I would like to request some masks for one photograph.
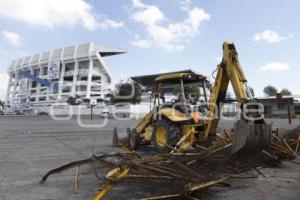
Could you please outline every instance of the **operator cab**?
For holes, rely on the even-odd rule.
[[[208,82],[206,77],[200,74],[192,73],[170,73],[172,74],[161,75],[155,79],[155,84],[153,94],[154,99],[153,106],[158,107],[158,109],[169,107],[174,108],[179,111],[187,114],[193,112],[203,112],[206,107],[207,101],[207,90]]]

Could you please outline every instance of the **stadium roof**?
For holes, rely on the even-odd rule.
[[[110,56],[119,54],[126,53],[126,50],[118,48],[102,45],[91,42],[90,43],[78,44],[75,45],[62,48],[55,49],[48,51],[46,51],[28,56],[17,59],[12,61],[10,68],[26,67],[27,66],[36,65],[40,63],[46,63],[50,61],[59,61],[57,60],[67,61],[77,59],[87,58],[87,57],[100,55],[102,57]]]
[[[118,48],[108,46],[100,45],[96,45],[94,46],[95,50],[95,51],[99,52],[102,57],[121,54],[123,53],[126,53],[126,50]]]

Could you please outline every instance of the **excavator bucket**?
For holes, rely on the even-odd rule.
[[[234,126],[234,140],[232,149],[231,154],[244,153],[250,153],[259,151],[265,148],[269,145],[271,140],[272,128],[271,124],[266,123],[264,120],[249,121],[244,119],[240,119],[242,120],[237,121]]]

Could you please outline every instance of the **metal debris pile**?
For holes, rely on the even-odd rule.
[[[282,160],[292,160],[299,157],[298,154],[300,142],[300,134],[293,133],[289,134],[282,138],[278,137],[278,132],[273,132],[271,145],[265,150],[247,155],[237,155],[231,156],[230,153],[233,139],[232,134],[224,131],[223,133],[217,134],[216,140],[208,146],[197,146],[192,151],[186,152],[175,152],[172,154],[159,154],[151,156],[142,156],[128,147],[126,143],[120,140],[119,143],[128,152],[122,153],[99,154],[93,153],[90,159],[76,161],[50,171],[42,178],[41,183],[45,182],[50,175],[62,172],[68,169],[76,168],[76,173],[75,180],[76,190],[78,193],[78,179],[79,167],[85,164],[91,164],[98,179],[106,183],[93,198],[95,200],[100,200],[114,187],[120,184],[131,183],[140,183],[151,182],[152,184],[159,183],[170,183],[177,188],[177,192],[160,196],[144,198],[145,200],[164,199],[199,199],[202,191],[214,186],[230,187],[229,179],[255,178],[264,174],[259,169],[270,166],[278,166]],[[103,177],[98,175],[99,170],[107,169],[107,174]]]

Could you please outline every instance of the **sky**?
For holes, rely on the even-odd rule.
[[[222,42],[227,41],[234,41],[239,55],[239,60],[250,86],[254,88],[256,96],[263,96],[263,88],[268,85],[272,85],[279,89],[287,88],[294,94],[300,94],[300,83],[299,79],[300,69],[300,13],[299,15],[300,1],[296,0],[197,0],[91,0],[0,0],[0,99],[4,99],[7,85],[7,68],[13,59],[49,50],[92,41],[99,44],[112,46],[126,49],[128,53],[104,58],[115,81],[131,76],[173,71],[177,70],[192,69],[206,75],[213,81],[211,74],[215,69],[222,56]]]

